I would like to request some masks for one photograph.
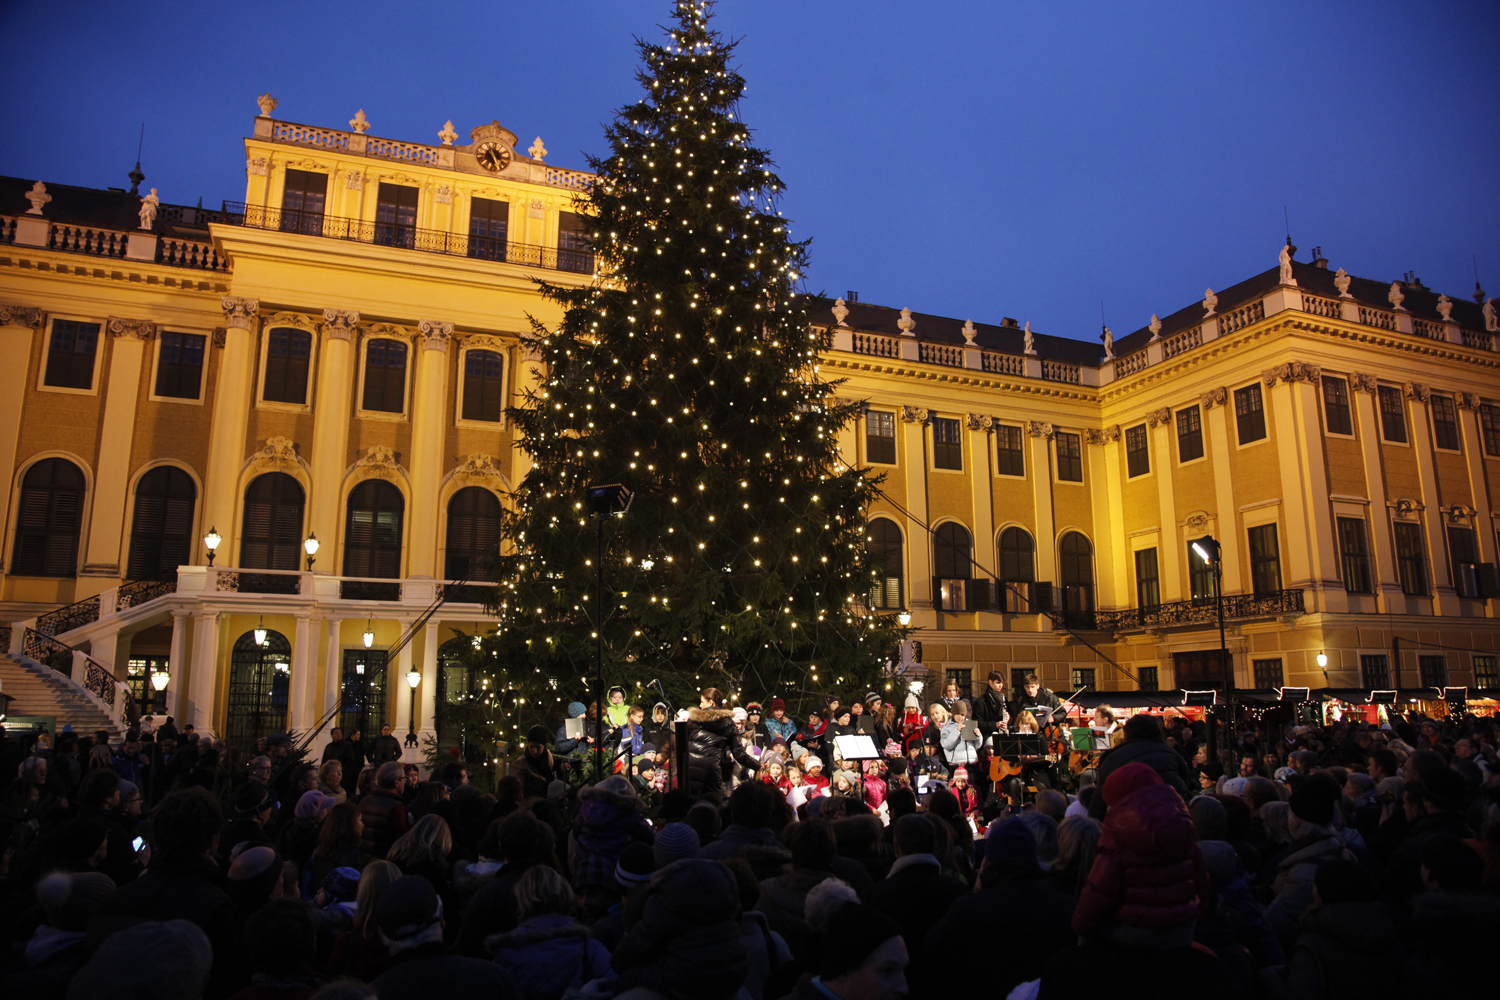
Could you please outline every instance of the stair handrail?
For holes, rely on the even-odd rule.
[[[119,705],[119,689],[127,687],[114,676],[113,671],[84,651],[32,627],[26,627],[21,649],[23,656],[64,676],[74,683],[71,669],[74,655],[82,657],[86,662],[83,690],[92,695],[105,707],[105,715],[124,729],[124,720]],[[68,670],[62,670],[55,661],[56,651],[49,655],[41,651],[43,646],[52,646],[65,651],[68,658]]]

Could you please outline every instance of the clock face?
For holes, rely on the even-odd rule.
[[[511,160],[511,153],[507,146],[492,140],[487,140],[475,148],[475,156],[480,165],[492,173],[497,173],[506,168]]]

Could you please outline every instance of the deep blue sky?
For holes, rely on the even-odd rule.
[[[1474,289],[1473,254],[1488,291],[1500,294],[1500,3],[1486,2],[1053,3],[848,0],[720,0],[716,26],[743,41],[737,60],[749,86],[742,114],[779,163],[795,235],[814,239],[808,289],[986,322],[1012,315],[1049,334],[1096,338],[1101,298],[1111,327],[1120,334],[1275,264],[1286,205],[1302,261],[1314,245],[1352,273],[1389,281],[1412,269],[1430,286],[1466,298]],[[0,92],[7,94],[0,173],[96,187],[127,185],[141,122],[147,126],[143,169],[165,201],[211,205],[243,196],[243,146],[260,92],[271,91],[284,120],[339,127],[363,107],[377,135],[432,143],[448,117],[462,134],[493,117],[529,142],[540,133],[558,165],[583,167],[583,152],[603,152],[601,124],[636,94],[633,34],[655,34],[671,8],[668,0],[461,0],[440,4],[326,0],[222,2],[0,0]]]

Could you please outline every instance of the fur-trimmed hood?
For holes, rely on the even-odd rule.
[[[688,715],[689,721],[700,723],[712,722],[722,720],[733,720],[734,714],[732,709],[712,709],[694,708],[689,710]]]

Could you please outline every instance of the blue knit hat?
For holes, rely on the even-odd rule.
[[[570,718],[575,718],[586,714],[587,708],[583,703],[575,701],[571,703],[567,706],[567,716]]]

